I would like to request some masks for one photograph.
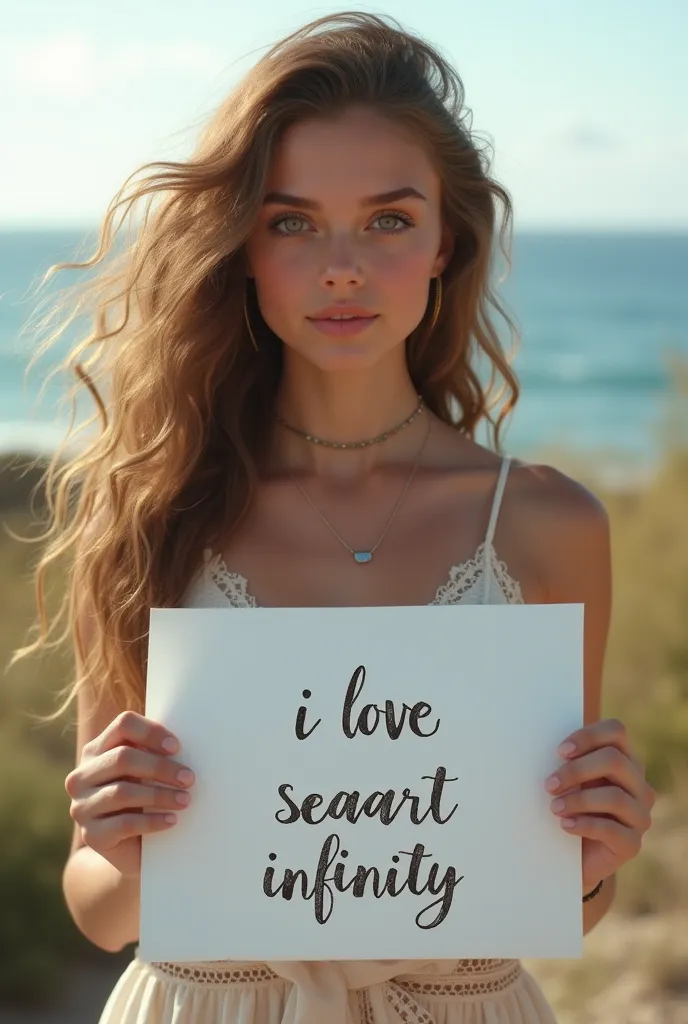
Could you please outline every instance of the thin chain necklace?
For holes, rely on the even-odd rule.
[[[349,552],[358,564],[365,564],[370,562],[374,553],[388,533],[419,466],[421,458],[426,446],[431,432],[432,418],[430,418],[425,436],[417,454],[410,472],[403,489],[395,504],[384,528],[376,543],[369,550],[355,550],[346,542],[313,501],[293,474],[290,474],[293,481],[302,494],[323,522],[338,540]]]
[[[398,433],[411,424],[422,411],[424,407],[424,401],[421,396],[417,396],[419,403],[414,412],[402,422],[385,432],[372,438],[354,442],[335,442],[322,439],[312,435],[292,425],[280,416],[276,417],[278,423],[287,429],[311,443],[321,446],[336,449],[350,450],[364,448],[376,444],[382,443]]]

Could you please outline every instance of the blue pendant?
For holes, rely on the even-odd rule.
[[[354,551],[354,557],[355,561],[359,564],[364,564],[370,562],[372,559],[372,552],[368,551]]]

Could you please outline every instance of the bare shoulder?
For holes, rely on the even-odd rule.
[[[552,599],[580,600],[597,583],[603,588],[607,588],[610,568],[610,527],[608,513],[601,499],[581,483],[552,466],[544,464],[531,464],[514,459],[511,471],[511,514],[517,534],[524,539],[535,553],[541,577]]]
[[[600,499],[581,483],[551,465],[529,462],[511,457],[508,481],[508,494],[509,516],[525,523],[532,523],[537,533],[545,529],[555,537],[572,532],[582,533],[604,530],[607,520],[606,510]],[[454,471],[458,463],[463,470],[494,480],[500,469],[502,456],[474,441],[456,437],[455,433],[442,425],[443,435],[446,440],[443,451],[446,463]]]
[[[561,544],[584,544],[597,538],[603,538],[608,530],[608,515],[603,503],[595,494],[580,482],[548,464],[531,463],[512,456],[504,501],[504,517],[508,522],[507,532],[514,542],[529,546],[534,539],[539,547],[555,547]],[[502,465],[502,456],[472,440],[457,438],[455,433],[442,425],[440,430],[443,443],[440,449],[440,461],[454,476],[458,465],[462,476],[473,476],[479,488],[490,491]]]
[[[559,535],[564,531],[595,531],[606,527],[608,517],[606,509],[599,497],[581,483],[552,466],[544,464],[531,464],[513,458],[510,473],[515,500],[527,516],[536,518],[538,529],[548,529]]]

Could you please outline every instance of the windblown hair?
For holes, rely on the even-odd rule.
[[[444,296],[439,320],[429,333],[430,309],[407,340],[407,361],[414,385],[434,414],[471,437],[484,419],[496,451],[500,451],[500,427],[518,400],[519,386],[492,320],[496,310],[507,322],[515,350],[519,337],[515,321],[498,301],[491,287],[500,206],[499,246],[510,270],[512,207],[508,192],[490,176],[489,146],[480,147],[470,129],[461,78],[436,49],[392,20],[361,12],[344,12],[315,20],[273,46],[248,73],[207,124],[189,161],[143,164],[151,173],[128,190],[134,171],[107,207],[95,254],[86,261],[52,264],[42,284],[59,270],[98,268],[75,292],[72,312],[38,349],[38,356],[56,341],[79,314],[89,313],[90,334],[75,344],[59,368],[77,377],[71,392],[72,427],[42,477],[48,522],[34,576],[38,613],[33,642],[15,652],[12,661],[71,640],[77,659],[77,671],[52,719],[62,713],[85,683],[112,697],[119,707],[143,711],[150,607],[175,607],[202,561],[203,547],[229,539],[251,509],[274,422],[273,409],[281,374],[282,343],[262,319],[253,284],[246,276],[245,245],[257,220],[274,150],[288,127],[309,118],[335,117],[351,105],[364,105],[412,130],[428,153],[441,179],[443,220],[455,238],[455,250],[442,276]],[[145,216],[111,263],[114,216],[124,208],[120,225],[146,196]],[[67,575],[62,605],[52,618],[46,611],[44,574],[55,566]],[[96,404],[96,413],[75,431],[76,403],[85,387]],[[244,319],[244,294],[259,353],[253,349]],[[86,442],[65,458],[65,450],[83,430]],[[484,386],[475,363],[483,356],[490,373]],[[95,642],[85,645],[81,627],[86,620]],[[41,327],[66,305],[59,301]]]

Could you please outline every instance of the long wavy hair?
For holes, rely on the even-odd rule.
[[[252,283],[246,278],[245,244],[257,219],[275,147],[288,127],[304,119],[335,116],[350,105],[365,105],[413,130],[429,154],[441,180],[443,220],[455,237],[455,250],[442,276],[444,298],[438,320],[430,332],[431,307],[407,340],[407,360],[413,383],[434,415],[472,438],[483,419],[498,453],[502,423],[518,401],[519,386],[493,322],[495,312],[505,318],[515,351],[520,337],[515,319],[498,300],[492,287],[496,240],[511,270],[512,206],[508,192],[490,174],[490,144],[480,145],[471,130],[461,78],[438,50],[388,17],[345,11],[310,22],[269,49],[215,112],[188,161],[147,163],[127,179],[106,209],[95,254],[85,261],[54,263],[43,277],[42,285],[59,270],[97,270],[57,302],[39,330],[69,305],[73,310],[37,349],[40,356],[81,313],[89,315],[90,332],[75,344],[58,370],[74,376],[72,426],[42,476],[48,522],[33,577],[38,613],[33,642],[15,651],[11,662],[70,640],[77,655],[75,676],[51,720],[64,712],[85,682],[114,698],[118,707],[143,711],[150,607],[175,607],[201,561],[204,547],[229,538],[251,510],[273,424],[273,407],[281,375],[282,343],[262,319]],[[62,604],[53,616],[45,610],[45,572],[58,565],[66,583]],[[97,408],[90,420],[75,429],[76,402],[86,388]],[[129,215],[130,234],[114,257],[112,243]],[[244,318],[244,296],[260,352],[254,351]],[[131,233],[132,213],[145,198],[144,218]],[[483,357],[490,373],[483,386],[476,362]],[[65,452],[82,430],[87,440],[66,457]],[[85,645],[81,626],[87,620],[93,642]]]

